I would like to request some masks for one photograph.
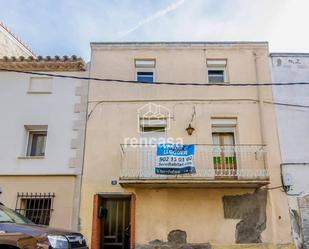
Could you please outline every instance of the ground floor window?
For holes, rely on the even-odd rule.
[[[55,197],[55,193],[18,193],[17,198],[15,210],[26,217],[33,222],[37,224],[44,225],[49,225],[53,208],[53,202]]]

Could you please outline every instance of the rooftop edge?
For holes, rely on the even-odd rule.
[[[275,53],[270,53],[269,56],[272,57],[292,57],[290,56],[299,57],[309,57],[309,53],[303,53],[287,52],[277,52]]]
[[[21,57],[9,57],[5,56],[0,59],[0,69],[16,70],[39,71],[86,71],[86,64],[82,58],[81,58],[74,55],[70,57],[66,56],[61,57],[59,56],[52,57],[50,56],[42,57],[44,56],[39,56],[35,58],[33,56],[27,57],[19,56]]]
[[[222,41],[218,42],[214,41],[206,42],[191,42],[180,41],[176,42],[90,42],[91,48],[92,46],[115,47],[137,47],[135,46],[143,47],[141,46],[150,47],[167,47],[165,46],[172,47],[191,47],[218,46],[267,46],[268,48],[268,42],[266,41]]]

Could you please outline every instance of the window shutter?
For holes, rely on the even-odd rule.
[[[155,119],[140,119],[140,126],[145,127],[165,127],[167,125],[167,121],[166,118],[159,118]]]
[[[155,66],[155,60],[135,60],[135,67],[138,68],[154,68]]]
[[[220,60],[218,59],[207,59],[207,66],[210,67],[225,67],[227,63],[227,60],[225,59]]]
[[[237,123],[237,119],[235,118],[214,118],[211,120],[212,124],[212,131],[215,132],[234,132]]]

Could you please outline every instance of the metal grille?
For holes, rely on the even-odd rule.
[[[196,170],[196,174],[170,175],[159,175],[155,173],[155,168],[157,164],[157,150],[156,145],[122,145],[122,169],[120,175],[121,180],[130,179],[143,179],[141,180],[155,179],[211,179],[209,180],[225,177],[250,180],[269,179],[269,173],[265,162],[266,150],[264,145],[206,145],[196,144],[195,147],[194,163]]]
[[[18,193],[17,198],[15,210],[16,211],[26,217],[33,222],[37,224],[44,225],[49,225],[53,208],[53,202],[55,197],[55,193]]]

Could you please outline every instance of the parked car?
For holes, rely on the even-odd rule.
[[[35,238],[37,241],[38,248],[47,249],[88,249],[85,239],[81,233],[58,229],[40,225],[35,224],[20,214],[6,207],[2,204],[0,204],[0,236],[11,233],[17,233],[26,235]]]
[[[19,233],[2,233],[4,234],[0,234],[0,249],[37,249],[37,239],[34,238],[30,236]]]

